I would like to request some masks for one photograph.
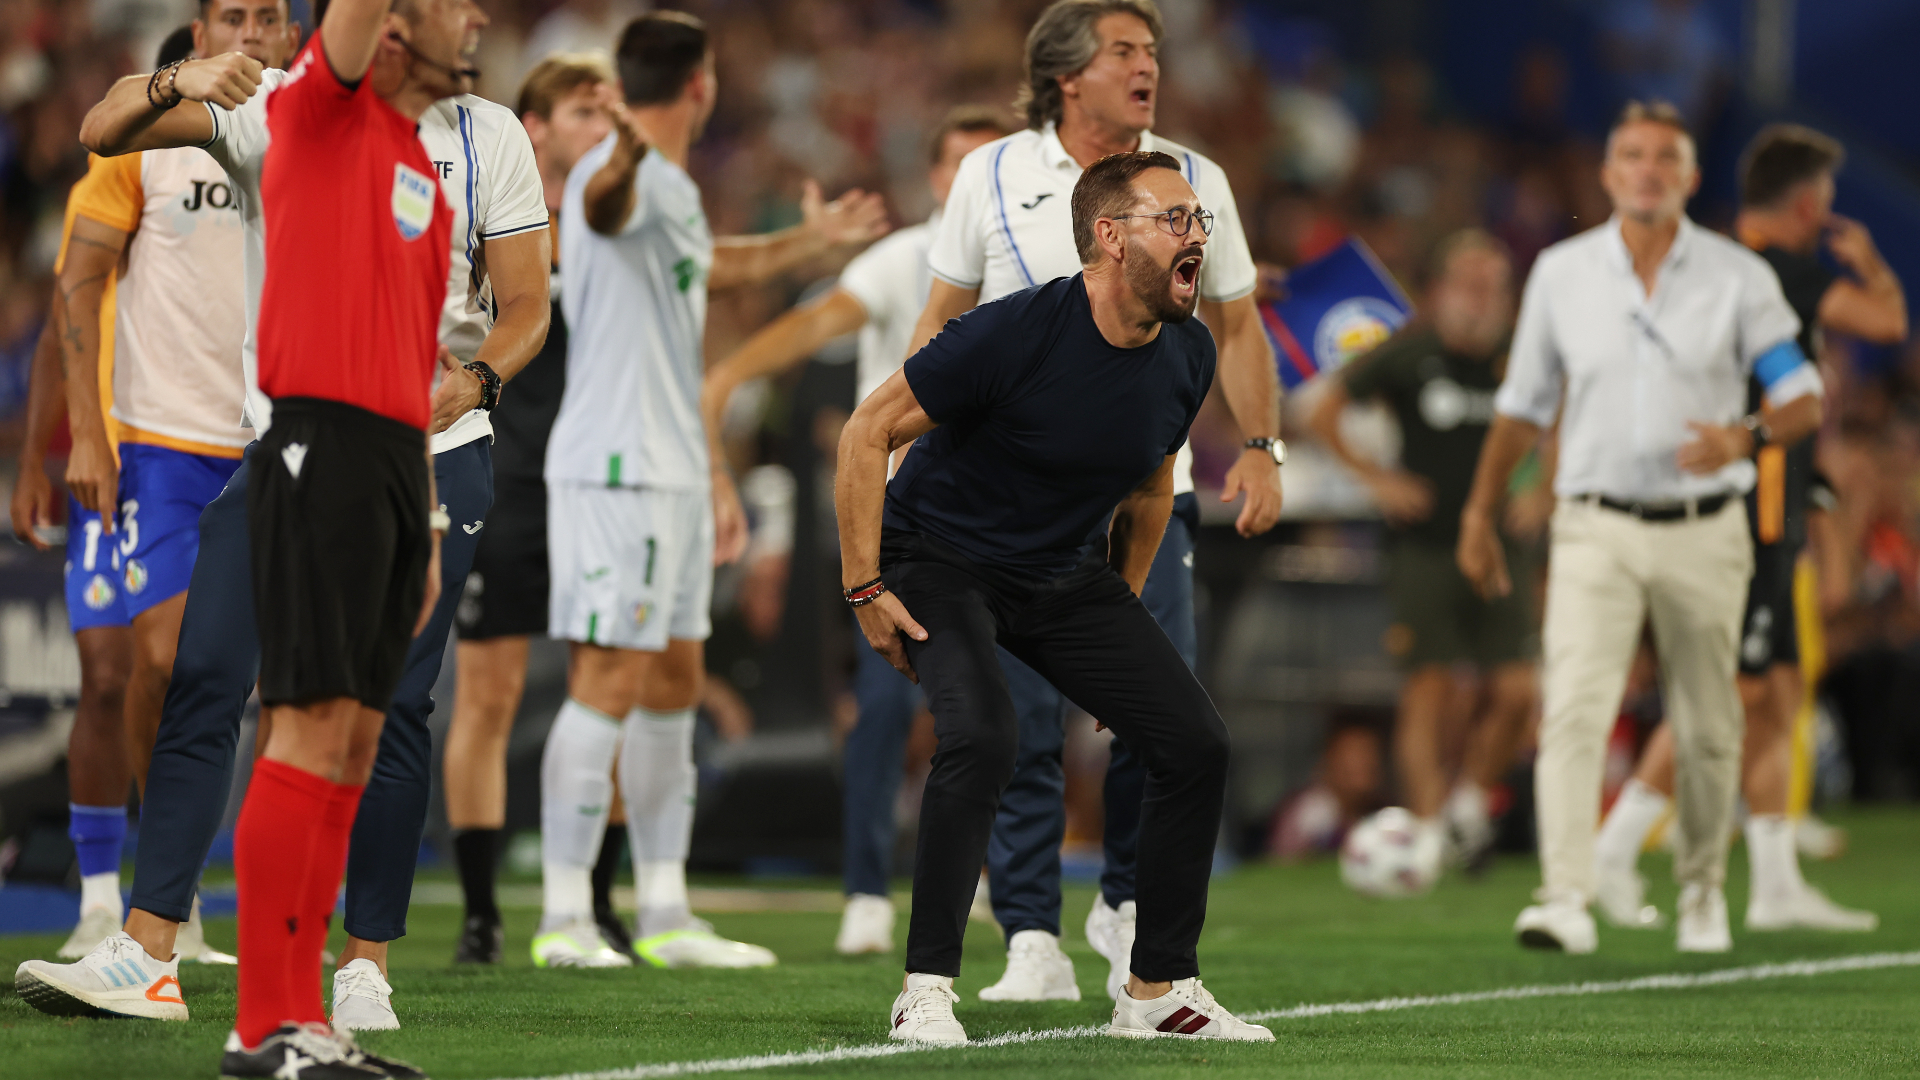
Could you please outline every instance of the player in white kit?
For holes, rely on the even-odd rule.
[[[855,402],[863,400],[902,365],[916,321],[927,300],[932,278],[926,257],[960,161],[973,150],[1009,132],[1002,112],[982,106],[961,106],[951,110],[931,138],[929,182],[937,207],[927,222],[897,230],[848,263],[834,288],[814,302],[797,307],[768,324],[708,373],[702,404],[709,436],[717,440],[721,417],[734,390],[748,380],[771,376],[807,360],[832,338],[859,331]],[[843,877],[847,900],[835,949],[844,954],[891,951],[894,914],[887,888],[895,830],[894,809],[903,770],[903,753],[918,696],[912,685],[872,649],[857,649],[854,685],[859,717],[843,748]]]
[[[570,333],[566,390],[547,450],[552,636],[572,642],[568,697],[550,730],[542,767],[543,919],[531,948],[539,966],[626,966],[632,961],[608,947],[593,922],[589,880],[613,797],[609,765],[615,758],[628,821],[639,905],[635,952],[656,967],[756,967],[775,962],[769,950],[721,938],[690,913],[684,876],[696,785],[691,753],[695,709],[702,683],[713,565],[739,557],[745,538],[745,522],[723,461],[711,460],[699,406],[707,289],[763,281],[839,245],[864,243],[886,231],[879,198],[855,193],[829,206],[810,184],[803,199],[804,224],[762,237],[713,239],[686,162],[713,109],[718,84],[705,24],[680,12],[658,12],[629,23],[614,54],[626,104],[611,106],[615,132],[581,159],[568,178],[559,219],[569,285],[561,301]]]

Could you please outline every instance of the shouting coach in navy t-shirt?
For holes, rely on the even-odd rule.
[[[1228,732],[1206,693],[1138,598],[1172,508],[1174,460],[1214,378],[1215,345],[1206,327],[1192,321],[1211,218],[1166,153],[1132,152],[1106,157],[1083,172],[1072,193],[1073,232],[1084,271],[985,304],[956,319],[857,408],[841,439],[837,499],[846,592],[871,646],[924,687],[939,739],[922,805],[904,986],[888,1017],[895,1040],[965,1042],[951,1006],[967,917],[999,797],[1015,766],[1018,724],[994,646],[1002,645],[1114,730],[1148,765],[1138,856],[1138,926],[1129,981],[1116,1000],[1110,1034],[1271,1041],[1268,1030],[1235,1019],[1200,985],[1196,955],[1227,770]],[[892,483],[886,481],[889,454],[914,442]]]

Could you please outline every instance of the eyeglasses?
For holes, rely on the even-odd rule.
[[[1193,225],[1197,223],[1204,235],[1211,236],[1215,216],[1212,212],[1203,210],[1190,211],[1183,207],[1176,207],[1169,210],[1152,214],[1132,214],[1114,215],[1111,220],[1123,220],[1133,218],[1147,218],[1164,219],[1169,232],[1175,236],[1187,236]]]

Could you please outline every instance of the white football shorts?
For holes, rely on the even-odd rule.
[[[715,530],[710,492],[603,486],[559,482],[548,484],[548,535],[551,581],[549,634],[556,639],[651,652],[664,650],[669,639],[703,641],[711,635],[710,608],[714,571]]]

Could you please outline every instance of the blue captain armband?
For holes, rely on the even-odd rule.
[[[1788,339],[1780,342],[1759,356],[1755,361],[1753,372],[1764,388],[1767,404],[1774,409],[1807,394],[1821,395],[1824,388],[1819,373],[1794,340]]]

